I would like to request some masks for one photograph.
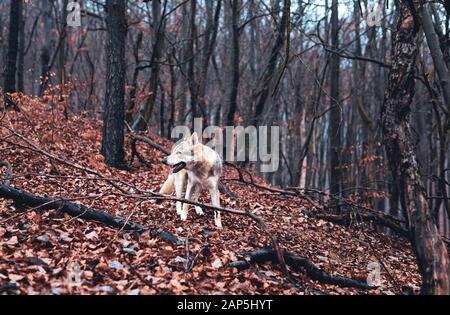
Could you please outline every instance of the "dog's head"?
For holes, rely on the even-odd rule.
[[[196,148],[199,144],[197,133],[194,132],[191,136],[187,135],[178,143],[173,147],[171,154],[163,159],[163,163],[172,167],[172,172],[176,173],[180,171],[185,168],[188,168],[194,164],[198,160],[198,156],[194,153],[197,151]]]

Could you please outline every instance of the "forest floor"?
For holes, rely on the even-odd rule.
[[[367,265],[381,262],[381,287],[369,290],[342,287],[313,281],[304,272],[290,272],[299,286],[287,280],[276,264],[266,263],[241,271],[227,265],[244,254],[270,245],[270,241],[250,218],[222,213],[223,230],[216,230],[211,211],[200,217],[192,208],[187,221],[182,222],[176,214],[174,201],[165,201],[159,205],[152,200],[135,199],[124,196],[109,183],[83,171],[58,162],[51,162],[44,154],[28,149],[29,145],[17,136],[9,136],[8,128],[31,140],[36,147],[63,159],[97,171],[106,177],[119,179],[143,190],[158,191],[171,170],[159,162],[163,153],[146,145],[139,145],[139,151],[152,165],[145,165],[135,159],[129,172],[106,167],[100,154],[101,138],[101,121],[74,114],[64,117],[63,110],[24,96],[20,103],[21,112],[7,111],[1,123],[0,137],[10,142],[0,142],[0,160],[9,162],[12,167],[11,185],[40,196],[63,198],[137,222],[149,228],[167,232],[189,242],[177,245],[150,234],[124,231],[50,210],[17,207],[9,199],[0,199],[0,294],[279,294],[396,294],[406,288],[415,288],[420,285],[420,278],[409,242],[403,239],[375,232],[369,227],[356,224],[349,228],[308,217],[302,211],[314,211],[314,207],[305,199],[284,196],[230,180],[238,178],[236,170],[226,166],[222,178],[227,188],[238,195],[236,199],[222,194],[221,199],[222,206],[234,209],[247,209],[260,216],[278,239],[281,246],[289,252],[306,257],[318,267],[333,275],[343,276],[365,282],[370,270]],[[150,133],[150,138],[170,149],[170,142]],[[71,285],[67,280],[77,274],[82,282],[78,285]],[[129,161],[131,135],[127,135],[126,146]],[[263,180],[255,176],[255,182],[266,185]],[[209,202],[203,195],[201,201]],[[2,178],[6,171],[2,167]]]

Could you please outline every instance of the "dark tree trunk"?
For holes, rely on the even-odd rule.
[[[429,9],[428,4],[423,5],[421,12],[422,14],[422,20],[424,31],[434,64],[439,80],[440,85],[442,89],[442,93],[447,107],[450,112],[450,76],[444,56],[440,46],[439,38],[435,30]]]
[[[198,118],[197,97],[197,84],[195,74],[195,58],[194,49],[196,40],[197,32],[195,20],[197,3],[197,0],[190,0],[189,21],[190,19],[189,26],[190,31],[189,33],[189,37],[187,45],[187,57],[189,58],[188,65],[187,73],[188,77],[188,82],[190,93],[190,101],[192,117],[192,123],[194,122],[194,118]]]
[[[170,65],[169,67],[170,79],[170,118],[169,118],[167,134],[170,136],[172,130],[175,125],[176,113],[176,77],[175,72],[174,65]],[[175,59],[176,53],[175,48],[173,48],[169,59],[172,64]]]
[[[39,90],[39,96],[42,96],[44,92],[48,85],[49,79],[49,75],[50,67],[49,69],[50,61],[50,47],[52,46],[50,37],[51,33],[51,27],[52,13],[50,0],[43,0],[41,3],[41,9],[43,12],[43,33],[45,37],[43,45],[41,51],[40,55],[41,67],[41,76]]]
[[[273,46],[270,55],[269,60],[267,64],[263,73],[262,78],[259,83],[257,94],[258,95],[255,108],[255,112],[253,120],[253,125],[257,126],[262,120],[264,111],[266,110],[266,103],[269,98],[272,79],[274,75],[279,57],[282,46],[286,35],[286,31],[288,20],[287,12],[286,7],[290,3],[286,0],[284,6],[283,13],[277,35]]]
[[[206,113],[206,101],[205,101],[207,82],[208,72],[209,66],[214,49],[217,37],[218,29],[220,20],[220,16],[222,1],[218,0],[214,12],[214,17],[212,12],[213,6],[214,1],[208,2],[206,5],[209,12],[207,15],[207,21],[205,33],[205,40],[204,45],[202,65],[198,81],[198,90],[197,95],[199,108]]]
[[[157,94],[159,80],[160,68],[159,62],[161,57],[164,33],[164,22],[162,18],[161,5],[160,1],[152,1],[152,12],[153,24],[152,28],[153,42],[152,44],[153,48],[150,64],[151,69],[150,84],[150,94],[143,109],[133,125],[133,130],[144,130],[148,129],[152,116]],[[167,1],[163,4],[166,5]]]
[[[19,40],[18,49],[17,72],[17,91],[20,92],[24,92],[24,67],[25,33],[25,28],[24,11],[24,7],[23,9],[24,4],[23,1],[18,1],[20,5],[19,12]]]
[[[398,4],[397,25],[392,44],[392,66],[385,95],[385,100],[381,113],[381,119],[386,150],[390,168],[395,181],[399,186],[401,202],[406,214],[412,239],[412,243],[417,259],[423,282],[422,289],[422,294],[449,294],[449,274],[448,253],[445,245],[442,241],[427,202],[426,195],[421,183],[410,123],[411,108],[414,92],[415,65],[418,51],[417,42],[419,27],[415,22],[410,5],[414,7],[416,13],[419,8],[419,0],[399,0]]]
[[[137,36],[136,42],[134,48],[134,52],[135,68],[133,74],[132,82],[129,94],[130,100],[127,111],[126,116],[126,122],[132,124],[133,116],[133,111],[136,105],[136,97],[138,86],[138,81],[139,73],[141,68],[139,65],[140,61],[139,56],[139,50],[141,49],[143,36],[143,32],[140,31]]]
[[[228,111],[226,117],[226,126],[234,126],[234,117],[236,112],[237,106],[237,100],[239,81],[240,76],[239,71],[239,54],[240,56],[239,47],[239,10],[240,0],[231,0],[231,23],[230,27],[231,35],[231,59],[230,66],[231,70],[229,80],[228,107],[227,105]]]
[[[4,43],[3,42],[5,41],[4,36],[4,31],[3,27],[4,19],[3,21],[1,14],[0,17],[0,42]],[[5,64],[6,64],[5,59],[5,49],[4,45],[1,45],[0,48],[0,63]],[[0,69],[1,70],[2,70],[0,73],[0,82],[4,82],[4,70],[6,69]]]
[[[109,0],[107,3],[107,15],[106,20],[107,32],[106,55],[106,90],[103,123],[102,153],[105,157],[105,163],[111,166],[120,168],[124,168],[124,151],[123,147],[124,141],[124,104],[126,69],[125,60],[125,47],[127,28],[126,13],[126,0]]]
[[[329,134],[328,135],[329,142],[330,176],[330,193],[336,196],[340,196],[341,192],[341,180],[340,161],[341,139],[341,109],[339,105],[339,87],[340,65],[340,57],[336,54],[332,54],[330,58],[330,106],[334,108],[330,110]],[[338,0],[333,0],[332,3],[331,26],[331,38],[333,50],[337,51],[339,44],[338,29],[339,31]]]
[[[59,79],[61,91],[60,94],[60,101],[63,101],[66,94],[66,77],[67,77],[65,68],[66,64],[66,57],[67,35],[67,11],[66,9],[68,4],[68,0],[63,0],[63,11],[61,16],[62,22],[61,20],[60,39],[60,45],[58,54],[59,74]]]
[[[165,127],[164,129],[165,123],[165,93],[164,86],[160,80],[159,84],[160,94],[161,95],[160,108],[159,116],[160,120],[160,135],[164,137],[168,136],[166,135],[165,134]]]
[[[23,5],[22,0],[11,0],[10,11],[9,31],[8,40],[8,46],[7,59],[5,73],[4,92],[9,93],[16,92],[16,81],[17,61],[19,41],[19,30],[21,19],[21,9]]]

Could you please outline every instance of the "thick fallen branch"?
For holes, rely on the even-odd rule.
[[[0,286],[0,293],[4,292],[15,291],[19,289],[19,287],[17,283],[12,282],[10,283],[6,283]]]
[[[125,230],[143,231],[147,229],[140,224],[129,221],[128,222],[123,218],[118,216],[114,216],[106,212],[93,209],[77,203],[69,202],[62,200],[54,199],[47,197],[41,197],[5,184],[1,184],[0,187],[0,197],[12,199],[16,205],[24,205],[43,210],[55,209],[63,213],[67,213],[71,216],[102,223],[115,228],[122,228]]]
[[[154,230],[151,231],[151,236],[154,237],[158,237],[164,240],[164,241],[178,245],[182,245],[186,242],[182,239],[176,236],[171,234],[164,231]]]
[[[376,289],[364,282],[340,276],[333,276],[314,265],[311,261],[304,257],[288,253],[284,253],[284,258],[286,262],[291,269],[297,272],[305,272],[306,275],[313,280],[321,282],[321,283],[337,285],[341,287],[352,287],[362,289]],[[244,254],[246,260],[242,260],[230,263],[229,266],[242,270],[249,268],[252,263],[260,264],[268,262],[277,263],[278,261],[276,253],[271,248],[264,248],[256,251]]]
[[[26,206],[35,208],[37,210],[49,210],[53,209],[63,213],[67,213],[70,216],[101,223],[114,228],[119,228],[125,230],[143,232],[149,229],[138,223],[133,222],[119,216],[115,216],[103,211],[95,209],[76,203],[66,201],[62,199],[55,199],[47,197],[41,197],[5,184],[2,185],[0,185],[0,197],[13,200],[16,205]],[[165,241],[179,245],[184,244],[183,240],[173,235],[166,232],[154,229],[150,231],[151,237],[159,237]]]

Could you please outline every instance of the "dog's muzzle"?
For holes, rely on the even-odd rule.
[[[163,158],[161,162],[164,164],[172,167],[172,173],[176,173],[180,171],[187,166],[185,162],[181,162],[174,164],[169,164],[168,162],[168,158],[166,157],[164,158]]]
[[[172,173],[176,173],[180,171],[186,167],[186,163],[184,162],[180,162],[172,166]]]

